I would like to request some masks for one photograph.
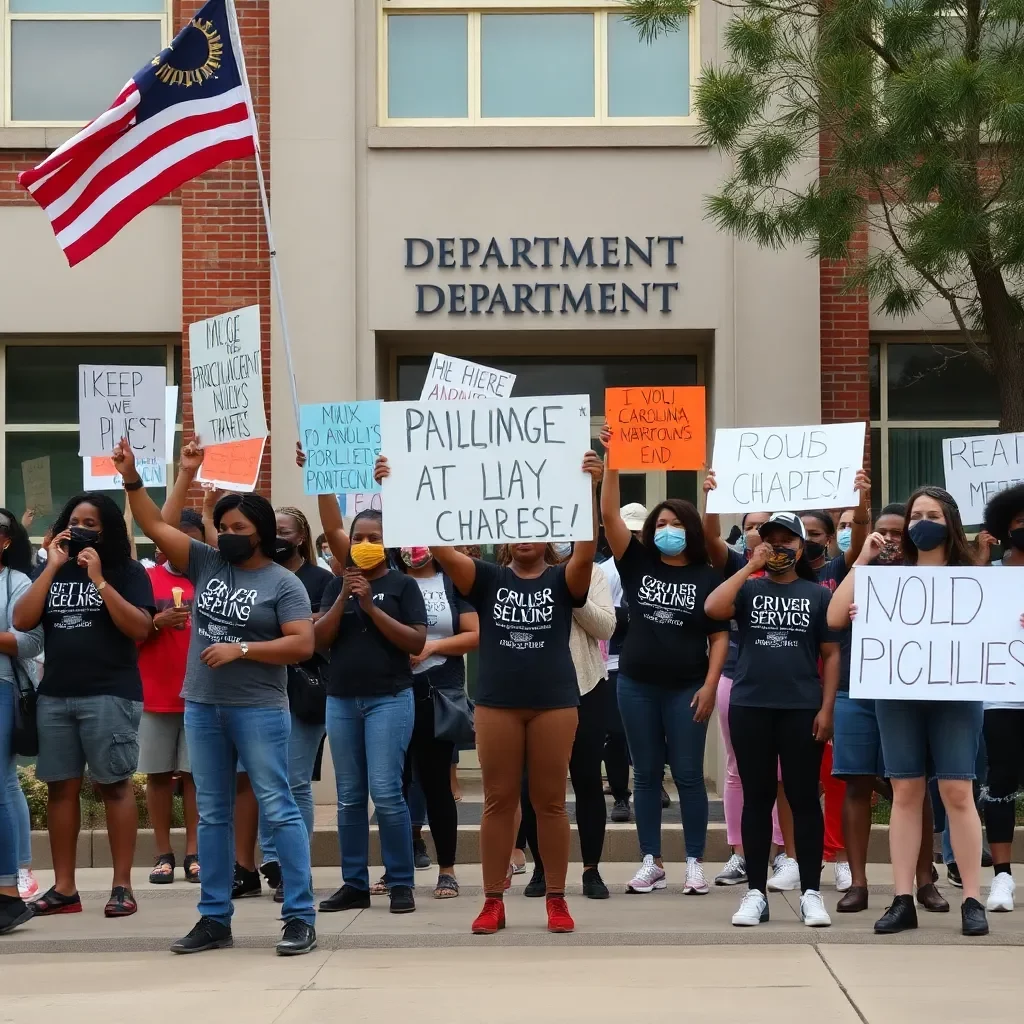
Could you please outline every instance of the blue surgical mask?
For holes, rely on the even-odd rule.
[[[685,528],[670,526],[665,526],[657,529],[654,536],[654,543],[660,552],[668,556],[677,556],[685,550],[687,541]]]
[[[568,558],[572,552],[572,544],[569,542],[553,542],[552,545],[554,552],[559,559],[564,560]]]
[[[837,533],[837,544],[840,551],[845,553],[850,549],[852,541],[852,528],[848,527],[844,527],[839,529]]]

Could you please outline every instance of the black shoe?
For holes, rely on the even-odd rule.
[[[270,890],[275,890],[280,886],[282,879],[282,874],[280,864],[276,861],[272,861],[264,864],[259,869],[265,879]]]
[[[275,903],[284,903],[284,892],[283,881],[274,889],[273,899]]]
[[[413,842],[414,864],[416,869],[425,869],[431,867],[431,860],[428,854],[425,842],[422,838],[416,839],[414,838]]]
[[[319,909],[320,913],[327,913],[369,908],[371,904],[370,894],[368,890],[359,889],[353,886],[346,884],[329,897],[319,903]]]
[[[26,923],[33,918],[34,914],[31,908],[21,898],[5,897],[0,897],[0,935],[9,933],[21,925]]]
[[[236,862],[231,898],[236,899],[260,896],[262,891],[261,881],[259,872],[255,870],[249,871]]]
[[[524,888],[524,896],[537,898],[546,896],[546,881],[545,874],[535,868],[532,876],[530,880]]]
[[[989,927],[985,907],[978,901],[973,898],[968,898],[961,905],[962,927],[962,935],[967,936],[983,936],[989,934]]]
[[[909,895],[897,895],[883,916],[874,925],[875,934],[894,934],[919,927],[913,896]]]
[[[616,800],[610,814],[610,820],[615,823],[628,823],[631,818],[630,800],[627,798],[620,800]]]
[[[190,954],[218,948],[230,948],[234,945],[231,928],[208,917],[204,916],[200,920],[186,936],[172,944],[170,948],[171,952],[178,954]]]
[[[276,953],[280,956],[296,956],[311,952],[317,947],[317,938],[315,928],[301,919],[292,918],[285,921],[282,937],[276,946]]]
[[[667,791],[663,785],[661,788],[661,803],[663,810],[671,806],[671,799]]]
[[[403,885],[392,885],[389,892],[391,914],[405,914],[414,912],[416,908],[414,896],[412,887]]]
[[[947,865],[947,879],[949,883],[958,888],[963,888],[963,882],[956,862],[954,861]]]
[[[591,868],[584,871],[582,881],[582,892],[585,897],[591,899],[608,899],[610,895],[609,891],[597,868]]]
[[[989,868],[993,866],[993,860],[991,850],[983,847],[981,865],[984,868]]]

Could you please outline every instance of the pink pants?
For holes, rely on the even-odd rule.
[[[741,822],[743,806],[743,792],[729,730],[729,702],[733,681],[723,675],[720,679],[716,701],[720,729],[726,752],[726,778],[723,799],[727,830],[727,841],[730,846],[742,845]],[[773,810],[773,842],[781,848],[784,841],[779,823],[777,805]]]

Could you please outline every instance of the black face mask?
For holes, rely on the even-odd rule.
[[[221,533],[218,537],[218,549],[223,558],[230,564],[238,564],[248,559],[254,552],[255,548],[252,542],[253,538],[249,535],[239,534]]]
[[[817,542],[807,541],[805,545],[805,551],[808,558],[812,562],[823,556],[826,550],[826,546]]]
[[[931,551],[944,544],[948,537],[948,528],[945,524],[930,520],[919,520],[912,524],[909,531],[911,541],[921,551]]]
[[[70,528],[70,537],[67,543],[67,550],[70,559],[76,559],[83,550],[90,547],[95,547],[100,543],[101,535],[100,531],[74,526]]]
[[[276,539],[274,561],[280,564],[286,563],[295,555],[297,548],[296,544],[282,537],[278,536]]]
[[[1008,539],[1010,546],[1020,551],[1024,551],[1024,528],[1018,528],[1020,529],[1011,530],[1008,535]]]

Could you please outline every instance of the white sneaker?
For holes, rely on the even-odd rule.
[[[800,884],[800,874],[797,860],[784,856],[776,859],[775,872],[767,884],[768,891],[788,891],[797,889]]]
[[[834,866],[835,887],[838,892],[847,892],[852,886],[852,872],[848,863],[837,861]]]
[[[828,927],[832,923],[819,891],[807,889],[803,894],[800,901],[800,913],[801,919],[806,926],[813,927]]]
[[[683,895],[704,895],[709,892],[710,886],[703,871],[702,861],[697,858],[687,857],[686,876],[683,891]]]
[[[758,890],[750,889],[745,893],[738,909],[731,919],[734,926],[751,927],[769,921],[769,910],[766,896]]]
[[[724,866],[722,871],[715,877],[715,886],[728,886],[747,882],[745,859],[737,854],[733,853],[729,860]]]
[[[627,893],[648,893],[656,889],[663,889],[667,886],[665,870],[656,864],[652,855],[646,855],[640,867],[627,887]]]
[[[40,890],[39,884],[35,878],[31,869],[19,869],[17,875],[17,884],[20,895],[23,901],[28,901],[37,896]]]
[[[1015,879],[1008,873],[1000,872],[993,879],[986,906],[989,912],[1010,912],[1014,910]]]

